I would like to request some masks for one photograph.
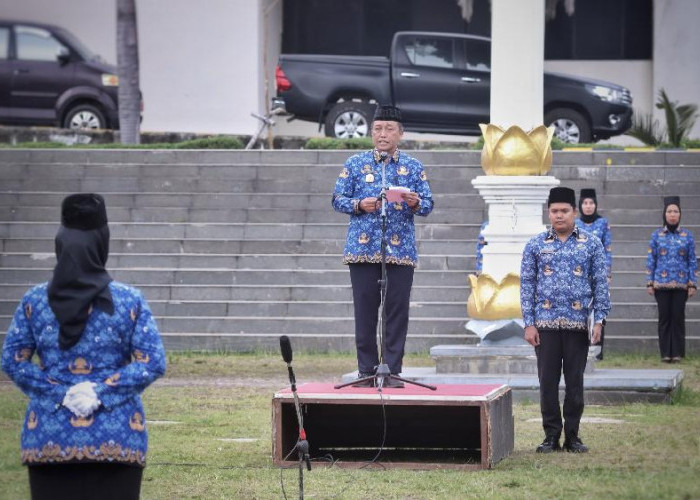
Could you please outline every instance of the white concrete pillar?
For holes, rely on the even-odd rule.
[[[542,220],[542,207],[546,202],[550,189],[559,185],[561,181],[551,176],[503,176],[494,175],[477,177],[471,181],[488,206],[488,216],[489,224],[483,232],[484,237],[488,244],[483,250],[483,274],[488,274],[499,283],[508,273],[520,274],[520,266],[523,249],[531,237],[545,230]]]
[[[516,125],[526,131],[543,123],[543,76],[544,60],[545,0],[492,0],[492,36],[490,114],[491,123],[504,127]]]

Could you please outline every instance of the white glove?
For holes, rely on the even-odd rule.
[[[67,391],[62,404],[78,417],[84,418],[89,416],[99,407],[101,403],[94,390],[96,384],[92,382],[86,381],[73,386]]]

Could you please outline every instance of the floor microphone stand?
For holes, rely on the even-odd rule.
[[[386,270],[386,237],[387,215],[387,191],[388,187],[386,183],[386,164],[387,160],[385,152],[382,157],[382,186],[380,195],[381,207],[381,243],[380,247],[381,261],[381,275],[378,281],[380,289],[380,307],[379,324],[377,330],[378,334],[379,362],[376,371],[373,375],[335,386],[336,389],[361,383],[367,380],[374,380],[375,386],[381,392],[387,379],[392,379],[419,386],[432,390],[436,390],[435,386],[430,385],[403,378],[397,375],[391,373],[389,368],[384,359],[385,355],[385,346],[386,310],[385,308],[388,283],[388,278]]]
[[[292,358],[292,350],[289,338],[283,335],[280,339],[280,344],[282,349],[283,357],[287,365],[298,425],[299,432],[299,436],[295,446],[298,455],[299,485],[299,499],[304,500],[304,463],[308,471],[311,471],[311,464],[309,452],[309,446],[303,424],[303,417],[297,391],[295,375],[291,364]]]

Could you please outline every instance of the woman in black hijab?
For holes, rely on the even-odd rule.
[[[663,362],[680,362],[685,355],[685,307],[687,299],[692,298],[697,290],[697,263],[694,237],[691,231],[680,226],[681,215],[680,200],[678,196],[664,197],[663,226],[652,233],[648,251],[647,264],[647,292],[655,297],[658,308],[658,331],[660,355]]]
[[[109,253],[109,230],[104,199],[98,194],[75,194],[66,198],[62,205],[61,226],[55,239],[57,263],[51,281],[35,286],[25,294],[13,317],[2,351],[2,368],[30,399],[21,433],[22,463],[28,466],[32,500],[63,498],[131,500],[138,499],[148,440],[144,413],[140,393],[165,371],[165,356],[157,326],[146,301],[138,290],[112,280],[105,267]],[[35,353],[39,359],[39,364],[30,361]]]

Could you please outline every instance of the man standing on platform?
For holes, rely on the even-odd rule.
[[[332,202],[334,210],[351,215],[343,260],[349,267],[353,293],[356,343],[359,378],[373,376],[379,361],[377,339],[380,299],[382,217],[380,196],[383,184],[382,171],[386,174],[385,185],[407,188],[401,195],[401,201],[387,202],[386,251],[387,290],[385,307],[386,313],[384,363],[388,365],[391,374],[398,375],[402,370],[402,362],[408,327],[410,294],[417,257],[414,215],[427,216],[433,209],[432,193],[422,163],[397,149],[403,134],[401,111],[396,107],[379,105],[376,110],[371,130],[374,149],[349,157],[336,182]],[[403,387],[403,382],[388,378],[385,387]],[[370,379],[364,386],[373,385]]]
[[[525,328],[525,340],[535,347],[540,385],[540,404],[545,438],[535,451],[546,454],[561,449],[559,443],[562,427],[564,431],[564,449],[570,452],[587,452],[588,450],[579,437],[579,425],[584,407],[584,390],[583,377],[590,342],[597,343],[600,339],[602,324],[610,309],[605,253],[601,241],[575,225],[576,209],[574,190],[557,186],[549,191],[548,206],[551,229],[532,238],[524,248],[521,266],[521,304]],[[563,408],[564,426],[559,405],[559,384],[563,367],[566,388]],[[588,333],[588,320],[591,307],[595,313],[592,339]]]

